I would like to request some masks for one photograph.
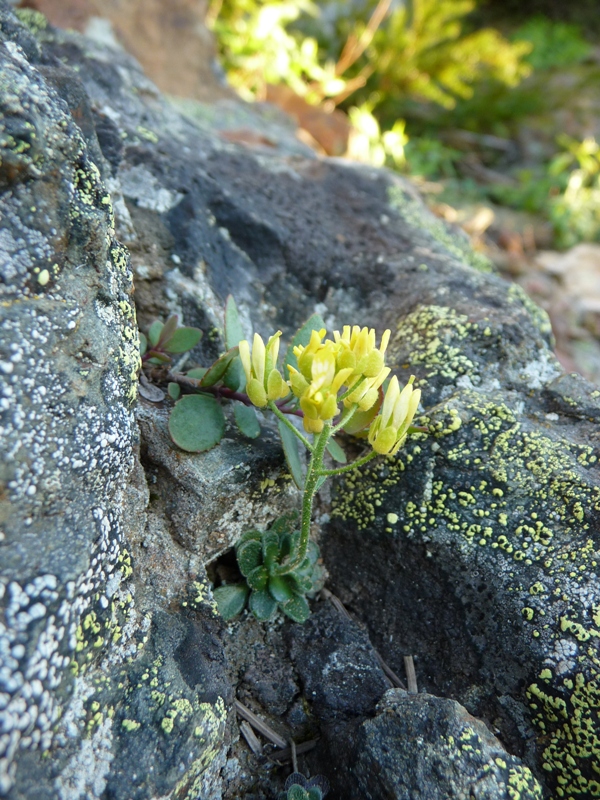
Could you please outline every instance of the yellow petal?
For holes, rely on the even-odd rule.
[[[364,395],[360,400],[358,404],[360,410],[365,411],[369,410],[377,401],[379,394],[378,390],[371,388]]]
[[[303,420],[304,429],[308,433],[313,433],[317,434],[321,432],[324,426],[323,420],[319,419],[312,419],[305,416]]]
[[[254,336],[252,352],[252,367],[255,378],[262,384],[264,384],[265,370],[265,359],[266,351],[264,342],[259,334],[255,333]]]
[[[325,420],[329,420],[336,416],[339,410],[337,405],[336,398],[334,394],[330,394],[324,401],[321,405],[319,410],[319,414],[320,418]]]
[[[251,380],[252,375],[251,368],[251,364],[250,349],[249,344],[247,340],[243,340],[239,342],[239,354],[246,377],[247,382]]]
[[[301,397],[305,393],[309,386],[309,384],[300,372],[299,372],[293,367],[288,365],[288,369],[290,374],[290,381],[292,390],[296,397]]]
[[[389,420],[393,412],[400,393],[398,381],[397,377],[394,375],[390,381],[385,395],[381,412],[382,425],[383,427],[387,426]]]
[[[336,395],[341,387],[345,384],[346,380],[353,373],[353,369],[349,367],[349,368],[339,370],[336,374],[334,379],[331,385],[331,391]]]

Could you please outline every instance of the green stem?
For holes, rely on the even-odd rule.
[[[361,376],[353,386],[351,387],[343,394],[338,398],[339,401],[343,401],[362,385],[366,379],[365,376]]]
[[[309,542],[313,500],[317,489],[317,482],[322,473],[323,459],[327,443],[331,435],[331,427],[330,423],[325,423],[322,432],[316,437],[305,480],[302,504],[302,513],[300,537],[296,552],[290,556],[290,560],[276,569],[275,574],[280,575],[289,574],[299,567],[306,557]]]
[[[364,465],[374,458],[378,455],[375,451],[372,451],[365,456],[346,466],[332,469],[320,470],[319,472],[319,476],[329,477],[349,472]]]
[[[314,450],[314,445],[310,443],[306,437],[301,434],[293,424],[285,416],[276,405],[274,401],[269,401],[268,406],[271,411],[284,423],[303,444],[311,454]]]
[[[332,428],[331,433],[332,435],[336,433],[343,428],[354,415],[358,409],[358,404],[353,404],[342,416],[339,422]]]

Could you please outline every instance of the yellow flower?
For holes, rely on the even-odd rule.
[[[413,389],[414,375],[408,384],[400,391],[397,377],[393,376],[388,386],[380,414],[372,422],[369,431],[368,440],[375,452],[386,455],[395,455],[406,438],[408,430],[418,407],[421,394],[420,389]]]
[[[333,333],[335,342],[338,346],[338,352],[337,363],[339,368],[353,367],[353,376],[360,377],[375,378],[380,375],[385,365],[385,354],[391,333],[389,329],[384,332],[381,339],[380,347],[376,349],[376,333],[374,329],[362,328],[355,326],[344,326],[341,335],[338,330]]]
[[[336,345],[331,341],[320,342],[326,331],[319,332],[313,331],[314,335],[306,348],[298,347],[294,349],[298,359],[299,371],[289,365],[290,381],[293,392],[300,400],[300,406],[304,414],[303,423],[306,431],[312,433],[320,433],[326,421],[333,419],[339,412],[337,401],[337,394],[352,370],[348,369],[336,370]]]
[[[275,401],[289,395],[289,387],[276,367],[279,350],[281,331],[279,331],[269,338],[266,347],[260,335],[254,334],[252,353],[247,339],[239,342],[239,354],[246,377],[246,392],[251,402],[257,407],[265,407],[269,401]]]

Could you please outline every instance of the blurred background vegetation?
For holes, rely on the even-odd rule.
[[[331,155],[346,155],[378,166],[386,165],[415,179],[436,212],[452,221],[463,222],[473,235],[486,230],[492,218],[510,211],[522,217],[521,229],[532,248],[565,249],[579,242],[600,240],[600,97],[600,21],[596,0],[582,0],[569,4],[561,0],[322,0],[212,0],[207,21],[217,37],[221,60],[230,82],[246,100],[272,100],[293,114],[315,148]]]

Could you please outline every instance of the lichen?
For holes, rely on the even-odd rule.
[[[540,736],[541,763],[558,798],[600,797],[600,784],[596,772],[600,757],[600,656],[600,607],[595,601],[600,559],[594,533],[600,517],[600,490],[590,472],[598,466],[593,446],[575,442],[521,419],[502,396],[492,400],[474,391],[464,391],[418,421],[429,426],[431,434],[415,434],[397,458],[374,464],[357,476],[349,476],[335,493],[333,514],[354,522],[359,529],[380,527],[384,535],[436,538],[460,552],[465,562],[488,559],[511,607],[519,610],[524,637],[540,643],[545,661],[537,679],[528,686],[524,694]],[[420,476],[418,491],[398,492],[393,489],[416,474]],[[443,460],[436,458],[442,441]]]

